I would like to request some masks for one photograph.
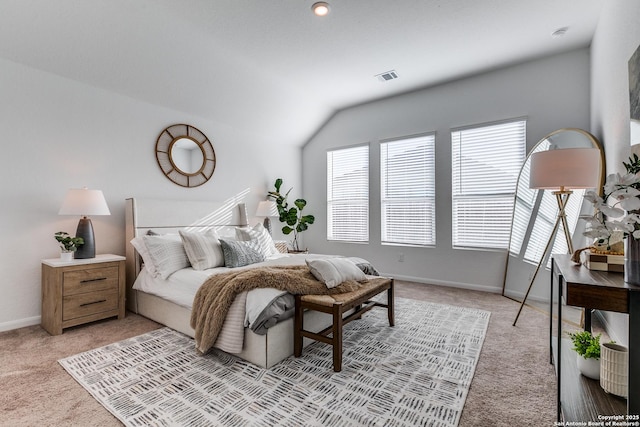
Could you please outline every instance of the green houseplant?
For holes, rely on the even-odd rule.
[[[591,332],[587,331],[574,332],[576,333],[567,332],[573,344],[573,349],[577,354],[577,365],[580,372],[587,377],[598,380],[600,376],[600,357],[601,353],[600,342],[600,334],[594,336]]]
[[[75,252],[79,246],[84,244],[83,238],[79,237],[72,237],[66,232],[56,232],[54,235],[55,238],[59,243],[63,253],[65,252],[70,253]]]
[[[307,230],[309,225],[314,223],[315,219],[313,215],[303,215],[302,211],[307,204],[306,200],[300,198],[293,201],[293,206],[289,207],[287,199],[292,189],[289,189],[284,195],[280,191],[283,181],[280,177],[275,182],[275,191],[269,191],[267,197],[273,200],[276,204],[279,216],[279,221],[286,224],[281,231],[286,235],[293,233],[292,250],[296,252],[300,252],[298,237],[299,233]]]

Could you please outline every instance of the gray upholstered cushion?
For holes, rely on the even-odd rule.
[[[187,232],[180,229],[179,233],[183,243],[187,255],[192,266],[196,270],[201,270],[223,266],[225,265],[224,258],[220,242],[218,237],[214,230],[208,230],[204,232]]]
[[[264,261],[265,257],[252,242],[236,241],[223,239],[219,239],[224,256],[225,266],[228,267],[239,267],[255,263]]]

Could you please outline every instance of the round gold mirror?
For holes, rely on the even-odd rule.
[[[192,126],[184,124],[175,124],[164,129],[160,134],[156,143],[156,159],[165,176],[175,183],[185,187],[195,187],[203,184],[209,180],[213,174],[216,163],[215,153],[211,143],[204,133]]]

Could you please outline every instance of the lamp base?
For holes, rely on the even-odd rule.
[[[263,225],[266,230],[267,230],[270,235],[272,235],[272,231],[271,220],[267,217],[264,218]]]
[[[84,239],[84,244],[79,246],[75,254],[74,259],[84,259],[95,258],[95,244],[94,233],[91,221],[88,217],[84,217],[79,220],[78,226],[76,232],[76,237],[80,237]]]

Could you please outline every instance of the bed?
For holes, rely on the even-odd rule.
[[[247,227],[248,223],[245,207],[241,200],[231,199],[224,202],[163,200],[130,198],[126,200],[125,218],[126,236],[127,309],[194,338],[194,330],[190,325],[191,308],[159,293],[153,294],[145,291],[143,283],[146,279],[142,257],[131,242],[135,238],[151,234],[166,235],[175,235],[181,231],[202,232],[213,230],[222,234],[238,227]],[[293,318],[287,318],[258,333],[247,327],[242,330],[244,336],[240,351],[232,351],[233,354],[258,366],[268,368],[293,354]],[[311,311],[305,314],[305,327],[311,330],[321,331],[332,323],[331,316],[324,313]],[[283,255],[285,264],[304,264],[304,259],[315,255]],[[279,259],[271,262],[267,259],[266,263],[280,263]],[[305,340],[304,346],[311,344],[312,340]],[[187,274],[181,272],[174,275]]]

